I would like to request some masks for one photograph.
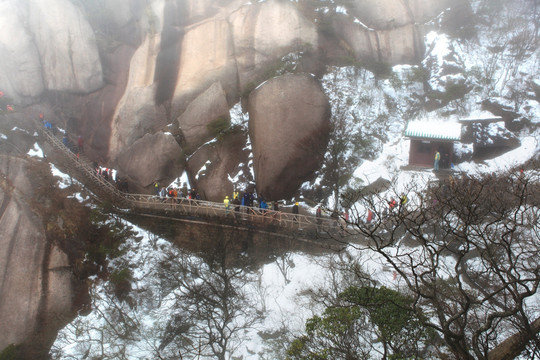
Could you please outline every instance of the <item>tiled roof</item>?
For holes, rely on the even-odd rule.
[[[448,121],[410,121],[407,125],[404,135],[407,137],[429,139],[439,140],[460,141],[461,137],[461,124],[456,122]]]

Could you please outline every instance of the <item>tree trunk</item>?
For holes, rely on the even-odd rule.
[[[513,359],[519,355],[523,351],[524,351],[527,344],[530,340],[540,332],[540,316],[531,325],[531,331],[530,333],[523,331],[513,335],[509,337],[488,353],[488,360],[509,360]]]

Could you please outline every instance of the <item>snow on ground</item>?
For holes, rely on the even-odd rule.
[[[539,141],[540,137],[536,136],[528,136],[521,139],[521,146],[514,150],[508,152],[494,159],[488,160],[481,163],[467,162],[456,165],[456,170],[471,174],[480,174],[493,173],[505,171],[524,163],[540,152],[540,143]]]
[[[58,177],[59,179],[57,184],[60,189],[64,189],[72,185],[73,181],[73,179],[67,174],[59,170],[54,164],[50,163],[51,171],[52,175]]]
[[[33,148],[29,150],[27,154],[31,157],[33,157],[44,158],[44,154],[43,151],[37,143],[34,143],[34,144]]]

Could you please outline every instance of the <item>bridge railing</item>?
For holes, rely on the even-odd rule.
[[[232,204],[229,204],[228,208],[222,203],[184,198],[179,198],[163,197],[155,195],[150,195],[128,194],[130,201],[134,208],[146,209],[166,210],[188,215],[197,215],[207,217],[229,217],[241,221],[246,221],[263,224],[275,224],[280,226],[293,228],[326,230],[330,231],[344,225],[335,219],[326,217],[318,217],[300,214],[294,214],[286,212]]]
[[[107,180],[97,172],[89,162],[79,154],[73,152],[52,132],[45,129],[42,132],[48,142],[63,153],[70,161],[72,165],[110,197],[115,202],[119,205],[140,211],[150,210],[171,211],[177,214],[199,216],[209,218],[232,218],[238,221],[249,222],[255,224],[267,225],[274,224],[283,228],[332,232],[347,225],[335,218],[321,217],[292,213],[239,205],[230,203],[227,209],[223,203],[183,198],[162,197],[155,195],[124,193],[118,190],[115,185]]]
[[[123,206],[130,206],[125,202],[130,200],[125,197],[125,194],[119,191],[114,184],[106,180],[103,176],[99,175],[90,163],[80,154],[75,153],[64,144],[62,140],[50,131],[43,128],[42,133],[50,144],[54,146],[58,150],[69,160],[73,167],[79,171],[88,179],[98,186],[100,190],[106,193],[114,201],[118,202]]]

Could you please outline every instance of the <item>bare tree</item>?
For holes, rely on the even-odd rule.
[[[444,340],[451,359],[511,359],[525,351],[532,358],[540,356],[538,332],[540,328],[539,307],[537,302],[540,279],[540,264],[538,257],[540,246],[540,211],[538,204],[539,176],[537,172],[509,172],[505,174],[443,179],[424,188],[419,185],[411,185],[408,194],[408,202],[388,210],[386,199],[376,194],[353,200],[357,219],[365,219],[365,213],[370,209],[375,215],[370,223],[360,220],[353,224],[354,232],[361,237],[359,247],[378,253],[401,277],[405,286],[403,290],[414,298],[409,308],[418,314],[424,325],[434,329]],[[510,341],[514,346],[507,346]]]
[[[323,197],[331,196],[333,200],[333,211],[338,210],[340,196],[346,188],[353,175],[354,171],[364,158],[369,158],[378,152],[373,138],[379,138],[379,131],[377,127],[377,121],[368,121],[372,115],[372,99],[370,94],[357,95],[357,80],[364,71],[353,67],[343,68],[331,68],[328,75],[323,80],[324,86],[332,108],[329,142],[324,155],[324,160],[320,172],[322,176],[321,184],[324,190]],[[366,108],[363,113],[359,113],[360,108]]]
[[[261,315],[256,304],[253,304],[245,292],[248,285],[256,276],[249,271],[247,259],[234,250],[234,234],[223,234],[214,240],[214,248],[199,257],[188,254],[184,254],[177,259],[176,254],[171,254],[174,258],[163,259],[167,270],[164,274],[174,289],[174,308],[181,310],[181,316],[189,318],[189,323],[182,319],[171,320],[167,327],[168,334],[163,334],[163,338],[168,338],[168,342],[163,348],[170,343],[174,349],[191,358],[210,357],[221,360],[228,359],[243,342],[241,335],[259,321]],[[190,344],[182,343],[186,339],[191,339]]]

